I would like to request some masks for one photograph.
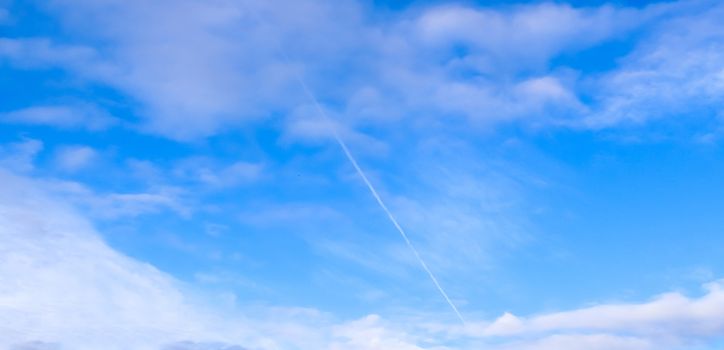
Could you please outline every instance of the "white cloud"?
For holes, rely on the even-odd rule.
[[[139,114],[146,117],[146,128],[151,131],[182,139],[208,135],[221,131],[223,127],[268,115],[271,110],[278,110],[288,104],[295,90],[289,90],[291,69],[274,57],[279,52],[270,52],[272,34],[264,32],[270,29],[258,26],[244,5],[226,1],[203,1],[187,0],[174,3],[172,7],[163,2],[115,1],[102,2],[78,0],[52,1],[47,7],[56,10],[71,27],[84,31],[87,25],[95,30],[83,34],[108,43],[112,49],[99,52],[85,66],[65,65],[83,76],[113,86],[140,102]],[[305,7],[289,3],[289,9],[300,9],[299,15],[304,15]],[[251,4],[252,9],[260,4]]]
[[[429,316],[397,321],[376,315],[369,315],[353,321],[340,322],[328,315],[312,309],[261,307],[240,309],[233,302],[212,308],[200,301],[199,297],[211,297],[191,290],[177,280],[149,265],[119,254],[102,241],[89,223],[70,208],[43,193],[43,183],[21,178],[1,172],[0,196],[0,279],[5,281],[0,287],[0,347],[12,349],[51,349],[55,348],[92,349],[253,349],[276,350],[306,348],[335,350],[444,349],[549,350],[565,348],[586,350],[621,349],[629,350],[678,349],[694,341],[705,343],[724,334],[724,286],[719,282],[708,284],[706,294],[696,299],[672,292],[641,304],[612,304],[523,318],[507,315],[492,323],[473,323],[464,329],[454,324],[439,323],[433,327]]]
[[[27,172],[35,169],[35,158],[43,149],[43,142],[33,139],[26,139],[20,142],[19,142],[0,145],[0,168],[2,168],[17,172]]]
[[[184,341],[164,346],[161,350],[246,350],[246,348],[236,345],[231,345],[220,343],[199,343],[188,341]]]
[[[193,157],[179,160],[172,169],[171,174],[181,180],[194,182],[213,189],[228,188],[250,183],[258,180],[262,178],[264,168],[263,164],[243,161],[237,161],[230,164],[222,164],[220,161],[205,157]]]
[[[668,117],[687,118],[721,117],[720,109],[724,101],[724,67],[724,27],[720,20],[724,13],[724,7],[720,2],[674,2],[669,10],[672,14],[654,26],[633,52],[622,60],[619,68],[602,76],[599,82],[591,115],[583,119],[582,126],[597,128],[628,124],[643,124],[649,121]]]
[[[506,335],[557,332],[619,332],[625,334],[645,335],[655,337],[679,337],[718,336],[724,334],[724,282],[715,282],[705,285],[707,293],[699,298],[689,298],[679,293],[664,294],[649,302],[640,304],[614,304],[597,306],[566,312],[555,313],[523,319],[507,314],[500,318],[483,332],[488,335]]]
[[[92,164],[98,156],[97,152],[93,148],[86,146],[65,146],[60,148],[56,151],[55,158],[55,164],[61,169],[65,171],[72,172],[80,170]]]
[[[91,130],[103,130],[117,123],[117,120],[104,111],[95,106],[87,104],[73,104],[71,105],[53,105],[37,106],[1,113],[0,114],[0,122],[17,124],[38,125],[44,125],[56,127],[64,129],[77,128]]]
[[[462,6],[443,6],[426,10],[416,21],[416,29],[422,41],[438,49],[458,45],[466,45],[472,52],[465,60],[470,63],[477,62],[476,68],[486,73],[496,74],[510,69],[541,68],[553,57],[567,51],[579,50],[624,33],[641,22],[645,13],[632,9],[604,6],[593,8],[575,8],[564,4],[560,5],[547,3],[519,6],[510,11]]]
[[[653,345],[652,342],[646,339],[624,336],[616,336],[605,334],[578,334],[576,335],[554,335],[531,341],[527,341],[515,342],[498,347],[501,350],[557,350],[566,349],[589,350],[643,350],[664,349]]]
[[[15,66],[23,68],[50,68],[58,66],[74,69],[77,72],[82,72],[81,68],[86,67],[96,68],[96,64],[90,64],[96,62],[96,51],[90,47],[84,46],[61,45],[54,43],[49,38],[14,38],[0,37],[0,58],[7,60]]]
[[[336,133],[348,144],[354,147],[359,153],[368,154],[386,154],[389,150],[387,144],[367,134],[355,130],[339,121],[343,116],[329,110],[324,110],[330,118],[326,118],[319,114],[316,107],[308,104],[295,109],[287,118],[284,128],[284,133],[281,138],[281,142],[288,143],[297,142],[311,144],[318,144],[324,141],[330,142],[334,142],[334,133]]]
[[[173,280],[149,265],[135,261],[115,252],[102,242],[87,222],[62,205],[47,198],[36,190],[37,184],[0,172],[1,181],[4,185],[0,190],[0,277],[4,282],[0,288],[0,345],[5,348],[24,343],[20,348],[28,349],[39,348],[29,342],[40,341],[77,349],[118,348],[150,349],[158,347],[164,341],[171,341],[183,336],[198,334],[199,327],[193,319],[201,316],[193,311]]]
[[[69,202],[85,210],[90,216],[100,219],[117,219],[161,212],[169,210],[183,216],[188,216],[192,211],[185,202],[184,191],[173,187],[165,187],[151,188],[144,192],[111,192],[97,191],[77,182],[52,179],[42,181],[44,189],[50,192],[63,197]]]
[[[318,139],[324,123],[293,116],[309,102],[293,75],[299,72],[335,117],[348,138],[361,144],[370,144],[374,152],[386,146],[361,131],[372,125],[394,128],[442,123],[441,117],[464,116],[473,126],[522,119],[537,125],[546,124],[599,128],[685,114],[719,114],[723,76],[720,66],[722,41],[721,5],[710,1],[682,1],[635,8],[608,5],[580,8],[559,4],[534,4],[499,7],[463,6],[429,6],[380,19],[355,1],[321,2],[310,0],[271,5],[261,2],[237,3],[220,0],[208,2],[185,0],[166,7],[164,2],[56,0],[44,7],[61,18],[78,44],[60,45],[47,38],[0,38],[0,56],[23,68],[62,66],[84,79],[109,85],[137,101],[135,113],[144,117],[146,130],[179,139],[191,139],[223,132],[229,127],[240,127],[255,119],[288,114],[281,124],[287,138]],[[572,54],[618,38],[635,42],[633,51],[619,59],[617,67],[603,74],[576,72],[554,61],[558,56]],[[11,119],[32,123],[78,124],[68,112],[49,110],[50,106],[16,112]]]
[[[354,332],[358,327],[341,323],[339,328],[325,315],[314,310],[300,309],[266,308],[260,311],[248,310],[249,314],[258,313],[258,318],[250,319],[244,316],[226,313],[223,317],[199,302],[180,282],[149,265],[132,259],[116,252],[104,243],[86,220],[67,207],[44,194],[37,187],[42,184],[2,172],[0,178],[4,185],[0,188],[0,277],[4,282],[0,287],[0,347],[12,349],[51,349],[57,347],[83,350],[100,349],[256,349],[333,348],[330,344],[352,343],[359,349],[391,348],[388,344],[400,344],[397,332],[387,328],[375,340],[356,339]],[[375,325],[364,323],[367,328]]]
[[[370,123],[384,123],[404,117],[418,119],[458,113],[477,123],[522,118],[546,112],[541,106],[541,98],[565,111],[578,111],[577,96],[548,69],[547,63],[557,55],[583,49],[622,35],[651,16],[646,11],[607,6],[583,9],[562,5],[524,5],[500,9],[457,6],[431,7],[419,12],[411,11],[380,21],[354,1],[319,2],[311,0],[272,5],[253,1],[243,6],[235,2],[183,0],[169,7],[161,3],[122,1],[55,0],[46,8],[61,17],[68,27],[78,30],[87,43],[98,39],[106,44],[97,48],[56,45],[45,39],[5,39],[0,54],[19,62],[60,65],[75,72],[82,77],[110,85],[140,102],[137,112],[145,117],[147,130],[183,140],[211,135],[257,118],[292,112],[310,102],[293,76],[300,73],[311,88],[319,93],[319,99],[331,108],[350,135],[364,143],[376,141],[356,130]],[[317,136],[321,123],[292,118],[284,123],[288,135]],[[466,54],[456,54],[455,45],[466,46]]]

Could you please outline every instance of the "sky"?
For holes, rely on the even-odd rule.
[[[638,1],[566,1],[203,0],[0,0],[0,348],[16,350],[78,349],[199,350],[480,350],[716,350],[724,347],[724,24],[724,4],[713,0]],[[361,174],[383,202],[381,207]]]

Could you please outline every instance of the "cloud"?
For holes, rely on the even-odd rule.
[[[287,105],[291,92],[288,87],[291,69],[270,52],[270,39],[274,34],[263,33],[266,29],[255,25],[250,13],[241,4],[224,1],[205,2],[189,0],[176,3],[172,6],[162,2],[155,3],[115,1],[97,2],[80,0],[52,1],[47,7],[59,14],[70,27],[85,31],[87,25],[97,28],[83,36],[109,43],[110,50],[93,51],[85,65],[64,64],[83,77],[112,86],[139,102],[138,114],[145,117],[147,130],[182,139],[214,134],[226,126],[266,116],[271,112]],[[290,8],[304,8],[290,3]],[[71,50],[63,47],[60,52]],[[131,21],[137,25],[128,26]]]
[[[474,66],[481,71],[490,74],[499,74],[506,71],[530,68],[544,68],[548,61],[553,57],[569,51],[579,50],[623,34],[643,21],[639,10],[606,6],[587,8],[574,8],[566,4],[555,4],[547,3],[517,6],[511,11],[455,5],[434,7],[423,12],[415,22],[415,30],[421,41],[433,49],[448,53],[451,47],[463,45],[469,50],[469,54],[463,58],[466,63],[478,63]]]
[[[503,316],[484,331],[489,335],[502,335],[556,332],[617,332],[658,337],[709,337],[721,335],[724,331],[724,316],[720,313],[724,308],[724,282],[714,282],[705,285],[707,293],[699,298],[689,298],[679,293],[668,293],[660,296],[649,302],[641,304],[618,304],[602,305],[566,312],[548,314],[525,319],[521,319],[509,314]]]
[[[722,44],[721,5],[711,1],[681,1],[634,8],[618,6],[576,7],[563,4],[531,4],[501,7],[463,5],[425,6],[379,18],[369,8],[352,1],[323,2],[305,0],[272,7],[262,2],[237,3],[220,0],[208,2],[185,0],[166,7],[164,2],[56,0],[42,6],[67,27],[68,44],[56,43],[53,37],[0,38],[0,55],[17,67],[32,68],[62,67],[84,80],[110,86],[133,100],[134,112],[143,118],[145,131],[185,140],[210,136],[263,119],[281,118],[284,138],[310,141],[324,136],[324,124],[318,119],[298,116],[310,102],[294,77],[300,74],[337,121],[346,138],[363,145],[371,145],[372,153],[389,146],[378,141],[377,133],[410,126],[449,125],[448,117],[462,117],[468,124],[479,127],[521,120],[527,125],[548,125],[600,129],[692,114],[718,115],[722,102]],[[557,59],[617,41],[629,42],[632,49],[605,63],[607,71],[586,72]],[[50,124],[63,127],[79,124],[94,125],[57,106],[44,106],[18,111],[6,118],[17,122]]]
[[[724,14],[724,7],[719,2],[675,2],[670,10],[674,13],[655,25],[632,53],[622,59],[620,67],[602,76],[595,91],[596,95],[591,114],[582,120],[582,126],[595,128],[612,127],[618,125],[641,125],[666,118],[706,119],[710,118],[721,119],[721,108],[724,103],[724,71],[721,66],[724,61],[724,27],[719,20]]]
[[[264,166],[260,163],[255,163],[243,161],[237,161],[230,164],[222,164],[220,161],[204,157],[192,157],[177,161],[170,174],[183,181],[190,181],[214,189],[220,189],[238,186],[256,181],[262,178]]]
[[[645,303],[607,304],[522,318],[507,314],[493,322],[474,322],[466,328],[441,322],[434,326],[429,316],[421,315],[408,319],[392,319],[373,314],[349,321],[338,321],[329,315],[313,309],[263,307],[238,309],[234,304],[213,306],[200,302],[211,296],[190,291],[188,287],[154,267],[116,252],[102,240],[87,221],[73,210],[44,192],[42,183],[1,172],[0,208],[0,278],[5,282],[0,287],[0,346],[11,349],[51,349],[55,348],[92,349],[285,349],[308,348],[335,350],[425,349],[438,350],[490,348],[496,350],[520,349],[541,350],[572,348],[584,350],[621,349],[631,350],[676,349],[697,342],[704,344],[721,335],[724,330],[724,285],[720,282],[708,283],[706,294],[695,298],[669,292]]]
[[[55,158],[55,163],[60,169],[68,172],[72,172],[80,170],[92,164],[93,162],[98,156],[97,152],[93,148],[86,146],[65,146],[60,148],[56,151]]]
[[[366,154],[386,154],[389,150],[389,146],[382,141],[367,134],[357,131],[337,120],[343,117],[328,109],[324,111],[332,118],[325,118],[318,114],[317,106],[307,105],[303,105],[294,110],[287,118],[281,141],[287,143],[319,144],[325,141],[330,141],[334,140],[333,131],[335,132],[349,144],[354,145],[356,149]]]
[[[85,129],[93,131],[103,130],[117,123],[117,120],[111,116],[105,111],[95,106],[87,104],[77,104],[73,105],[53,105],[37,106],[1,113],[0,114],[0,121],[5,123],[35,125],[43,125],[55,127],[63,129]]]
[[[410,337],[403,334],[397,334],[386,327],[378,315],[371,315],[362,319],[335,327],[333,331],[333,335],[337,340],[328,347],[331,350],[339,350],[346,349],[355,350],[378,349],[419,350],[424,349],[414,344],[414,340]]]
[[[98,237],[89,224],[70,209],[46,197],[35,189],[38,185],[3,172],[0,176],[4,185],[0,191],[0,260],[0,276],[5,283],[0,288],[0,344],[5,348],[17,347],[23,349],[49,348],[41,342],[51,342],[78,349],[115,348],[149,349],[149,345],[165,340],[172,341],[184,335],[197,334],[199,327],[189,320],[201,316],[196,313],[180,291],[175,281],[149,265],[135,261],[112,250]]]
[[[81,45],[71,45],[57,44],[48,38],[14,38],[0,37],[0,58],[8,61],[17,67],[27,69],[38,68],[42,69],[58,67],[69,68],[76,72],[83,72],[85,67],[90,67],[94,68],[98,67],[96,62],[97,58],[97,54],[96,50],[90,47]]]
[[[659,347],[652,346],[652,342],[645,339],[625,336],[614,336],[606,334],[578,334],[576,335],[554,335],[537,340],[516,342],[499,347],[500,350],[554,350],[567,349],[590,350],[608,350],[612,349],[621,350],[637,350],[662,349]]]
[[[98,219],[118,219],[162,212],[169,210],[185,217],[191,214],[191,210],[185,202],[184,191],[178,188],[168,187],[151,188],[144,192],[114,192],[95,190],[83,184],[78,182],[49,178],[44,180],[38,180],[46,191],[53,193],[64,198],[69,202],[83,209],[92,217]]]
[[[237,3],[219,0],[208,2],[185,0],[166,7],[163,2],[56,0],[44,7],[59,18],[79,44],[62,45],[45,38],[5,39],[0,54],[18,63],[52,64],[66,68],[81,77],[113,87],[138,102],[137,113],[144,117],[146,130],[179,139],[192,139],[225,132],[227,127],[241,127],[257,119],[293,113],[310,102],[295,79],[298,73],[346,128],[339,128],[365,144],[375,139],[358,131],[366,126],[399,120],[433,118],[458,114],[477,124],[528,118],[552,112],[581,113],[581,107],[569,79],[549,69],[548,63],[559,55],[578,51],[624,35],[652,16],[644,10],[614,7],[582,8],[551,4],[492,8],[469,6],[437,6],[396,14],[383,21],[355,1],[322,2],[305,0],[272,7],[262,2]],[[292,117],[282,123],[286,135],[317,138],[321,122]]]
[[[163,347],[162,350],[246,350],[246,348],[240,346],[215,343],[198,343],[187,341],[183,342],[180,342],[168,345]]]
[[[61,349],[61,345],[54,343],[50,343],[35,341],[24,343],[15,345],[9,350],[57,350]]]
[[[272,308],[256,311],[261,315],[254,319],[225,312],[222,318],[214,308],[202,304],[181,282],[145,263],[134,260],[115,251],[102,240],[87,221],[70,208],[42,192],[42,184],[2,172],[0,179],[6,186],[0,188],[0,275],[4,282],[0,287],[0,347],[12,349],[39,349],[70,348],[82,350],[99,349],[264,349],[329,348],[332,337],[340,337],[339,343],[351,342],[354,324],[334,332],[336,325],[319,311],[306,309]],[[369,343],[384,346],[389,340],[379,337]],[[373,349],[370,345],[365,347],[356,339],[358,349]],[[385,330],[385,334],[393,334],[393,330]]]
[[[28,172],[35,169],[35,157],[42,151],[44,146],[42,141],[33,139],[26,139],[19,142],[1,145],[0,146],[0,167],[17,172]]]

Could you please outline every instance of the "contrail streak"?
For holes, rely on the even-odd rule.
[[[459,310],[450,298],[426,263],[410,240],[408,236],[395,217],[386,205],[350,151],[344,141],[339,135],[331,119],[318,101],[315,95],[297,71],[295,75],[297,81],[301,85],[307,96],[313,103],[318,112],[326,121],[332,133],[334,138],[343,151],[346,157],[363,180],[369,190],[379,205],[387,215],[389,219],[397,230],[409,249],[413,252],[417,260],[432,281],[438,291],[462,323],[465,326],[466,322]]]
[[[375,188],[369,180],[348,148],[344,140],[340,137],[332,120],[321,106],[316,96],[309,87],[299,72],[294,71],[294,76],[299,84],[302,88],[307,96],[314,105],[320,116],[324,118],[334,138],[343,151],[346,157],[353,166],[358,174],[363,180],[369,190],[379,205],[387,215],[389,219],[397,230],[409,249],[413,252],[418,262],[429,277],[438,291],[465,327],[466,322],[461,313],[440,284],[435,276],[408,237],[404,230],[400,225],[395,217],[387,207]],[[247,7],[245,3],[241,2],[258,23],[264,23],[263,18],[251,7]],[[287,62],[291,62],[291,60],[282,46],[281,42],[277,42],[281,54]]]

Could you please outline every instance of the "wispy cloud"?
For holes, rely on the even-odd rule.
[[[37,106],[6,112],[0,113],[0,122],[17,124],[38,125],[43,125],[66,129],[75,128],[95,131],[105,129],[117,123],[119,121],[106,112],[99,108],[88,104],[72,104],[68,105],[53,105]]]
[[[724,74],[721,64],[724,60],[724,28],[719,20],[724,13],[724,7],[715,2],[674,2],[668,16],[654,25],[652,30],[642,38],[640,45],[630,54],[625,57],[618,68],[604,75],[598,83],[596,102],[590,115],[583,119],[582,126],[597,128],[616,126],[621,124],[634,125],[643,125],[650,121],[668,118],[720,118],[724,92]]]
[[[0,167],[19,172],[27,172],[35,169],[35,164],[36,156],[43,150],[44,146],[42,141],[34,139],[25,139],[25,140],[0,146]]]
[[[263,178],[263,164],[243,161],[236,161],[230,164],[224,164],[220,161],[209,158],[201,157],[193,157],[177,161],[170,173],[181,181],[188,181],[200,184],[205,187],[213,189],[220,189],[238,186],[255,182]]]
[[[92,148],[87,146],[65,146],[57,149],[55,156],[55,162],[58,167],[64,171],[72,172],[80,170],[88,166],[92,165],[93,162],[98,156],[97,152]]]

